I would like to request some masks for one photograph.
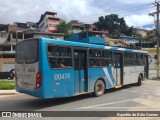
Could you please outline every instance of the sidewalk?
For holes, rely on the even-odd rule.
[[[10,95],[17,94],[20,93],[15,90],[0,90],[0,95]]]
[[[153,80],[157,79],[157,70],[149,70],[149,79]],[[160,72],[159,70],[159,74],[160,76]]]

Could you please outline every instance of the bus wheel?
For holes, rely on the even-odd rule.
[[[138,79],[137,86],[141,86],[142,82],[142,75],[139,75]]]
[[[97,80],[94,87],[94,96],[98,97],[103,95],[105,90],[105,85],[103,81],[101,80]]]

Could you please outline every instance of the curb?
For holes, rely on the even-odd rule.
[[[20,93],[14,90],[0,90],[0,95],[12,95]]]

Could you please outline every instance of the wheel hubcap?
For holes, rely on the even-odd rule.
[[[97,92],[98,94],[102,94],[103,93],[104,85],[100,83],[96,85],[98,86],[95,88],[97,88]]]

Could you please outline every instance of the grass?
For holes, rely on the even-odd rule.
[[[10,90],[15,89],[15,81],[13,80],[0,80],[0,90]]]

